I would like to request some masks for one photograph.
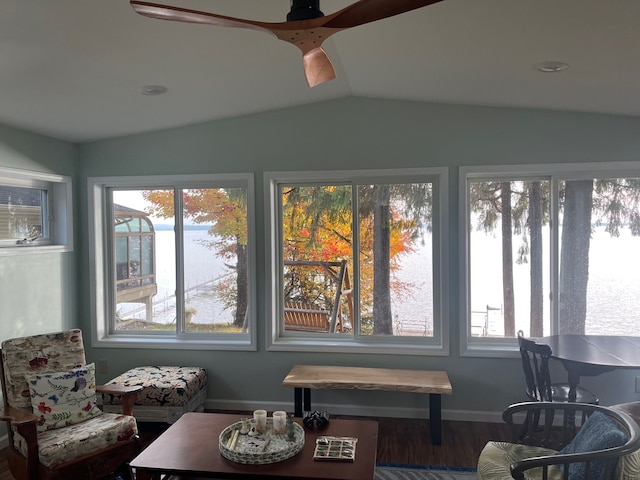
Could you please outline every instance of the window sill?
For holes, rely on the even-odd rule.
[[[364,338],[358,341],[351,339],[334,339],[324,336],[320,338],[286,337],[275,339],[267,346],[267,350],[272,351],[342,353],[390,354],[399,355],[442,356],[446,356],[450,353],[447,348],[431,339],[426,338],[422,341],[418,341],[414,338],[405,338],[394,337],[392,342],[382,338]]]
[[[519,353],[517,341],[515,343],[513,338],[508,339],[494,339],[493,341],[468,343],[466,345],[462,342],[461,357],[494,358],[519,358]]]
[[[10,256],[34,254],[64,253],[73,251],[72,247],[65,245],[24,245],[20,246],[12,246],[0,247],[0,256]]]
[[[92,346],[96,348],[125,348],[148,349],[155,349],[159,348],[171,350],[223,350],[246,351],[257,351],[255,342],[247,338],[240,339],[236,336],[227,339],[215,338],[202,338],[167,336],[157,337],[145,337],[138,335],[113,335],[99,339],[93,339]]]

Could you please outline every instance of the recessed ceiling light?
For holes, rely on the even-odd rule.
[[[548,73],[555,73],[569,68],[569,65],[563,62],[555,61],[544,61],[534,65],[534,69],[535,69],[541,72]]]
[[[141,94],[150,96],[154,96],[161,95],[167,92],[168,91],[167,87],[165,87],[161,85],[148,85],[141,87],[140,92]]]

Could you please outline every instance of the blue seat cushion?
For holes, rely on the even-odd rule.
[[[612,419],[606,415],[600,412],[595,412],[589,417],[573,440],[561,450],[557,454],[584,453],[617,447],[623,445],[627,440],[626,436]],[[618,462],[616,460],[600,461],[596,461],[591,464],[591,475],[589,478],[593,480],[606,480],[606,471],[611,462]],[[569,464],[569,480],[583,480],[586,476],[586,464],[582,462]]]

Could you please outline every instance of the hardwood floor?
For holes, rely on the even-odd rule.
[[[378,463],[386,463],[469,467],[475,468],[479,454],[489,440],[510,440],[509,430],[505,424],[450,421],[443,421],[442,445],[432,445],[429,438],[429,420],[382,418],[375,418],[379,423],[378,450],[377,459]]]
[[[432,445],[429,438],[429,421],[422,419],[409,419],[366,417],[379,422],[378,450],[377,459],[378,463],[471,467],[475,468],[479,453],[489,440],[509,440],[509,432],[504,424],[494,423],[443,421],[442,445],[436,446]],[[167,426],[163,424],[151,423],[140,423],[139,427],[143,444],[147,445],[163,431]],[[15,480],[8,470],[5,451],[0,451],[0,480]]]

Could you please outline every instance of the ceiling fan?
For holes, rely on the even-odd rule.
[[[291,9],[285,22],[264,22],[218,15],[213,13],[198,11],[135,0],[130,0],[131,5],[138,14],[152,18],[227,27],[245,28],[270,33],[279,39],[292,44],[303,52],[303,66],[308,85],[312,87],[335,78],[336,74],[333,65],[322,47],[322,43],[331,35],[340,31],[393,16],[443,1],[444,0],[360,0],[332,14],[326,16],[319,10],[319,0],[291,0]]]

